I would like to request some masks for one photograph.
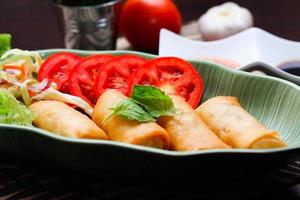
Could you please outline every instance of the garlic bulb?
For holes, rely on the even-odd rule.
[[[204,40],[215,40],[224,38],[239,32],[253,26],[253,19],[252,15],[248,9],[241,7],[235,3],[232,2],[228,2],[221,5],[210,8],[206,13],[199,18],[198,22],[199,26],[199,30]]]

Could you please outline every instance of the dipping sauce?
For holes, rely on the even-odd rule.
[[[279,64],[280,65],[276,66],[284,71],[294,75],[300,76],[300,60],[296,60],[294,61],[289,61]]]

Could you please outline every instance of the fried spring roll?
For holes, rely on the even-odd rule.
[[[97,126],[94,122],[85,115],[79,112],[65,104],[57,101],[41,101],[31,104],[30,109],[35,113],[36,117],[32,124],[38,127],[50,131],[63,136],[75,138],[100,139],[108,139],[108,138],[104,131]]]
[[[177,114],[175,116],[165,117],[160,117],[158,122],[169,134],[171,139],[172,147],[175,150],[181,151],[194,150],[212,149],[231,148],[219,139],[206,125],[196,113],[182,97],[176,96],[171,96],[175,106]]]
[[[271,148],[285,146],[287,145],[284,142],[280,140],[278,133],[276,131],[270,130],[265,127],[255,118],[242,108],[237,98],[233,97],[219,96],[220,97],[215,97],[208,100],[198,107],[196,111],[199,115],[212,131],[213,131],[226,143],[235,148]]]
[[[105,131],[112,140],[128,143],[164,149],[169,149],[170,141],[168,133],[161,127],[157,123],[153,122],[142,123],[134,120],[129,120],[118,116],[114,116],[105,122],[108,116],[113,112],[109,109],[115,107],[121,100],[128,98],[118,91],[111,89],[103,93],[98,100],[93,112],[92,117],[93,121]]]

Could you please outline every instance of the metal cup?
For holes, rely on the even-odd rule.
[[[66,48],[74,49],[97,50],[111,50],[116,48],[116,40],[118,33],[118,23],[119,15],[121,10],[121,6],[122,0],[113,0],[106,3],[90,6],[74,6],[58,5],[61,7],[63,15],[65,28],[65,44]]]

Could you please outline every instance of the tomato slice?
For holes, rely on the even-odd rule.
[[[102,67],[102,65],[112,59],[115,56],[109,55],[93,55],[85,58],[75,66],[70,74],[69,85],[70,93],[73,95],[80,97],[91,105],[95,105],[97,100],[94,88],[95,81],[97,74]]]
[[[148,85],[156,86],[168,94],[179,95],[185,98],[186,101],[194,108],[197,106],[201,98],[203,91],[203,81],[198,73],[191,64],[181,59],[173,57],[164,57],[152,60],[148,62],[137,70],[132,76],[129,85],[129,89],[126,95],[130,96],[132,89],[135,84]]]
[[[61,53],[57,53],[50,56],[43,62],[39,70],[38,75],[38,81],[41,81],[40,82],[45,79],[49,79],[57,84],[57,89],[60,91],[65,93],[69,93],[69,88],[68,84],[69,74],[70,72],[77,63],[81,61],[81,57],[77,55],[72,53],[63,52]]]
[[[111,60],[103,65],[96,78],[95,89],[95,91],[98,98],[105,90],[110,89],[116,89],[125,94],[127,93],[129,84],[129,80],[132,73],[136,71],[139,67],[147,62],[144,58],[132,55],[123,55]]]

